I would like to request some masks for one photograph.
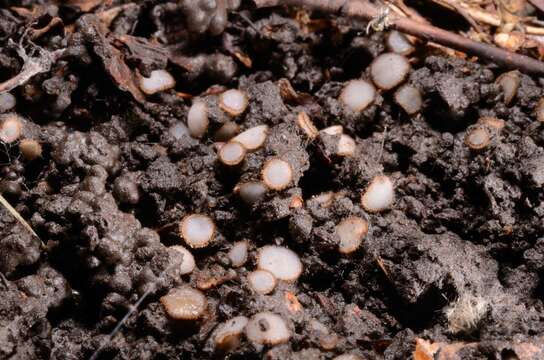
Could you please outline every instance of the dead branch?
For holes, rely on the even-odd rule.
[[[517,69],[525,73],[540,75],[544,74],[544,63],[533,58],[515,53],[486,44],[472,40],[428,24],[420,23],[409,18],[405,18],[392,14],[386,19],[390,27],[410,35],[448,47],[495,63],[506,68]],[[346,0],[253,0],[259,8],[285,5],[305,7],[311,9],[371,21],[380,14],[380,10],[374,5],[366,1]]]

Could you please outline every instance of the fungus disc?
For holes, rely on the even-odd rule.
[[[392,181],[386,176],[376,176],[372,181],[364,193],[361,200],[363,208],[370,212],[379,212],[387,209],[394,203],[394,187]]]
[[[364,110],[375,100],[376,92],[374,86],[370,83],[364,80],[352,80],[344,87],[340,95],[340,101],[349,109],[354,112],[359,112]]]
[[[266,270],[273,274],[278,279],[288,281],[295,281],[301,275],[303,268],[301,261],[297,254],[288,248],[273,245],[269,245],[259,249],[257,265],[259,269]]]
[[[238,142],[234,141],[230,141],[222,146],[219,152],[219,160],[226,165],[233,166],[238,164],[242,162],[246,154],[246,150],[242,144]]]
[[[22,121],[18,115],[12,113],[2,116],[1,120],[3,120],[0,126],[0,141],[7,143],[11,143],[17,140],[21,136],[22,130]]]
[[[204,314],[207,304],[206,298],[202,292],[187,286],[173,289],[166,295],[161,297],[160,301],[164,307],[169,317],[176,320],[195,320],[199,318]]]
[[[188,245],[193,248],[199,248],[207,246],[213,237],[215,230],[215,226],[212,220],[208,216],[199,214],[193,214],[183,218],[180,224],[180,233]]]
[[[188,112],[187,119],[187,125],[190,135],[195,138],[201,138],[206,132],[208,128],[209,123],[208,116],[208,111],[207,106],[204,102],[200,101],[195,101],[192,105]]]
[[[277,158],[273,158],[275,159],[268,160],[263,167],[262,174],[263,183],[269,188],[275,190],[280,190],[284,189],[291,183],[292,177],[292,169],[290,165],[287,161]]]
[[[240,337],[246,326],[248,322],[248,318],[244,316],[237,316],[219,325],[214,331],[212,337],[214,341],[216,348],[227,351],[237,348],[240,342]]]
[[[240,143],[249,151],[253,151],[257,149],[263,145],[266,139],[268,130],[268,125],[259,125],[246,130],[233,138],[232,140]]]
[[[479,150],[485,148],[490,142],[490,136],[487,130],[483,128],[478,127],[478,128],[473,129],[468,132],[465,138],[465,142],[471,149],[475,150]]]
[[[337,147],[337,155],[340,156],[353,156],[355,152],[356,148],[356,144],[353,138],[348,135],[344,134],[343,133],[340,137]]]
[[[194,257],[189,250],[188,251],[185,247],[178,245],[174,246],[172,246],[169,248],[180,253],[183,255],[182,262],[179,269],[180,270],[180,274],[183,275],[190,274],[194,269],[196,265]]]
[[[404,56],[394,53],[385,53],[380,55],[374,60],[370,66],[370,73],[373,81],[380,89],[389,90],[397,86],[404,81],[409,72],[411,67],[409,62]]]
[[[6,92],[7,93],[0,93],[0,112],[5,112],[10,110],[16,106],[16,101],[15,97],[11,94]]]
[[[247,338],[253,343],[262,344],[274,345],[287,342],[290,337],[290,332],[283,318],[276,314],[269,312],[262,312],[253,316],[247,323],[245,330]]]
[[[231,89],[222,93],[220,97],[220,107],[225,111],[231,115],[235,116],[239,115],[244,112],[248,104],[248,100],[246,95],[242,91],[235,89]]]
[[[238,191],[239,195],[244,202],[250,205],[256,203],[261,200],[264,196],[267,190],[266,186],[261,182],[246,182],[248,183],[243,183],[238,186]]]
[[[405,35],[393,29],[389,34],[386,41],[388,49],[393,52],[403,55],[408,55],[412,53],[415,49],[413,45],[410,42]]]
[[[256,270],[250,273],[249,272],[247,279],[250,286],[252,290],[259,294],[267,294],[273,291],[277,283],[276,279],[273,274],[268,271],[264,270]]]
[[[340,240],[339,247],[339,252],[346,254],[353,252],[359,248],[364,238],[368,232],[368,222],[360,217],[356,216],[352,216],[340,222],[336,227],[336,232]]]
[[[240,241],[235,243],[229,251],[227,255],[233,267],[239,267],[245,264],[247,260],[248,254],[248,241]]]
[[[176,83],[175,80],[170,73],[165,70],[155,70],[151,72],[150,77],[141,77],[140,82],[140,87],[143,92],[148,95],[151,95],[174,87]]]
[[[403,109],[408,115],[412,115],[418,113],[423,105],[423,101],[419,89],[411,85],[403,85],[396,91],[394,96],[395,100]]]

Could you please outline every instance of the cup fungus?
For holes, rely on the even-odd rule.
[[[169,134],[175,139],[177,140],[181,140],[184,136],[189,136],[190,134],[188,129],[186,125],[181,122],[175,122],[168,130]]]
[[[191,248],[199,248],[206,247],[213,238],[215,231],[215,225],[211,218],[205,215],[199,214],[192,214],[183,218],[179,225],[180,235]]]
[[[41,157],[42,153],[42,148],[41,144],[37,141],[33,139],[22,139],[19,143],[19,149],[23,157],[27,160],[31,161]]]
[[[196,320],[200,318],[204,315],[207,305],[207,300],[204,294],[199,290],[186,286],[173,289],[166,295],[160,298],[160,301],[169,317],[175,320]]]
[[[542,122],[544,122],[544,98],[541,98],[538,103],[535,109],[535,113],[537,121]]]
[[[245,328],[245,332],[248,339],[253,343],[265,345],[275,345],[287,342],[290,337],[290,332],[284,319],[275,313],[269,312],[262,312],[254,315],[248,322]]]
[[[246,262],[248,257],[248,242],[244,240],[243,241],[239,241],[235,243],[229,251],[227,255],[230,261],[232,267],[236,267],[235,268],[243,266]]]
[[[225,165],[230,166],[234,166],[240,164],[244,159],[246,154],[246,150],[244,146],[240,143],[236,141],[229,141],[221,147],[218,153],[218,157],[221,162]]]
[[[319,131],[325,134],[333,136],[336,135],[341,135],[343,132],[343,127],[340,125],[332,125],[334,126],[330,126]]]
[[[256,270],[248,274],[247,278],[250,288],[255,292],[259,294],[267,294],[273,291],[276,286],[277,281],[273,274],[268,271],[264,270]]]
[[[394,188],[393,183],[389,177],[382,175],[374,177],[361,198],[361,203],[364,209],[369,212],[380,212],[390,208],[394,201]]]
[[[261,173],[263,182],[269,189],[275,190],[282,190],[286,188],[291,182],[293,178],[293,172],[291,166],[287,161],[277,158],[273,158],[265,162]]]
[[[14,96],[10,93],[5,92],[7,93],[0,93],[0,112],[4,112],[8,111],[12,109],[16,106],[16,100]]]
[[[182,262],[179,269],[181,275],[186,275],[192,273],[196,265],[194,257],[189,250],[184,247],[179,245],[174,245],[176,246],[172,246],[169,248],[180,253],[183,255]]]
[[[297,116],[297,124],[299,127],[305,134],[309,139],[314,139],[316,138],[318,134],[318,130],[313,123],[308,115],[303,111],[301,111]]]
[[[258,250],[257,267],[262,270],[266,270],[273,274],[278,279],[291,282],[296,281],[301,274],[303,269],[302,263],[296,253],[289,249],[284,247],[272,245],[267,245]]]
[[[363,360],[363,358],[358,355],[354,354],[345,353],[334,358],[333,360]]]
[[[388,49],[392,52],[406,56],[409,55],[415,51],[415,48],[405,35],[393,29],[388,35],[386,39],[386,44]]]
[[[337,155],[340,156],[353,156],[355,153],[356,148],[356,144],[353,138],[352,139],[349,135],[343,134],[340,137],[337,147]]]
[[[240,143],[249,151],[254,151],[261,147],[264,143],[266,139],[268,131],[268,125],[259,125],[246,130],[233,138],[231,139]]]
[[[243,113],[246,109],[248,105],[248,99],[246,95],[242,91],[235,89],[231,89],[224,92],[220,95],[219,104],[220,107],[231,116],[237,116]]]
[[[349,109],[354,112],[360,112],[366,109],[375,99],[376,95],[376,91],[373,85],[365,80],[351,80],[347,84],[343,89],[340,95],[340,101]]]
[[[140,88],[145,94],[150,95],[173,88],[176,84],[175,80],[169,72],[165,70],[155,70],[151,72],[150,77],[140,77]]]
[[[0,117],[1,124],[0,125],[0,141],[7,143],[11,143],[16,141],[21,135],[22,131],[23,123],[20,117],[17,114],[11,113]]]
[[[484,149],[489,145],[491,141],[491,137],[488,131],[483,127],[475,127],[468,130],[465,139],[465,143],[470,149],[475,150],[480,150]]]
[[[501,87],[503,91],[503,98],[505,105],[509,105],[516,96],[521,81],[519,75],[519,71],[510,71],[499,76],[496,81]]]
[[[195,138],[201,138],[206,132],[209,126],[208,111],[207,105],[202,101],[195,101],[190,108],[188,112],[187,119],[187,125],[190,135]]]
[[[228,141],[239,133],[240,128],[238,124],[233,121],[228,121],[225,123],[215,132],[214,137],[215,141],[221,141],[226,142]]]
[[[340,253],[347,254],[351,253],[357,250],[360,246],[363,240],[368,232],[368,222],[364,219],[358,216],[352,216],[345,219],[339,223],[336,227],[336,233],[340,240],[339,245],[339,249]]]
[[[478,120],[478,122],[491,128],[492,129],[498,130],[502,130],[505,126],[505,122],[504,120],[493,117],[483,117]]]
[[[260,181],[250,182],[240,184],[235,187],[235,191],[239,194],[240,198],[247,204],[250,205],[254,204],[258,202],[263,198],[267,191],[267,187]]]
[[[409,115],[413,115],[417,113],[421,110],[423,103],[422,97],[420,91],[415,87],[411,85],[403,85],[395,92],[394,97],[396,103]]]
[[[231,351],[237,348],[240,344],[240,338],[248,322],[248,318],[244,316],[239,316],[232,318],[221,324],[217,326],[212,335],[213,343],[214,341],[215,348],[225,352]]]
[[[383,90],[389,90],[394,88],[403,82],[409,72],[411,67],[409,62],[404,56],[394,53],[384,53],[375,58],[370,67],[370,73],[374,84]]]

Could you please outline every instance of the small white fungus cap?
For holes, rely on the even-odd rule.
[[[175,139],[177,140],[181,140],[183,136],[190,136],[189,131],[186,125],[179,121],[178,121],[171,126],[168,131],[171,136]]]
[[[208,112],[207,105],[202,101],[195,101],[190,108],[188,112],[187,119],[187,125],[190,135],[195,138],[201,138],[205,134],[207,130],[209,125]]]
[[[333,360],[363,360],[363,358],[358,355],[353,354],[345,353],[334,358]]]
[[[259,294],[267,294],[273,291],[276,286],[277,281],[273,274],[268,271],[264,270],[256,270],[249,273],[247,277],[248,282],[250,286],[253,291]]]
[[[220,95],[220,107],[225,111],[231,115],[235,116],[239,115],[244,112],[248,104],[248,100],[246,95],[242,91],[235,89],[231,89],[224,92]]]
[[[423,101],[419,89],[411,85],[402,85],[395,93],[394,98],[396,102],[408,115],[412,115],[418,113],[423,105]]]
[[[183,218],[180,224],[180,233],[182,237],[189,246],[193,248],[199,248],[207,246],[214,236],[215,230],[215,225],[209,216],[198,214],[192,214]]]
[[[343,127],[340,125],[332,125],[334,126],[330,126],[319,131],[325,134],[333,136],[336,135],[341,135],[343,132]]]
[[[186,286],[182,286],[184,287],[172,289],[166,296],[161,297],[160,301],[164,307],[169,317],[176,320],[195,320],[201,317],[204,313],[207,306],[207,302],[206,298],[202,292],[196,289]]]
[[[359,112],[364,110],[375,100],[376,92],[374,86],[370,83],[364,80],[352,80],[344,87],[340,95],[340,101],[349,109],[354,112]]]
[[[353,252],[359,248],[364,238],[368,232],[368,222],[362,218],[357,216],[352,216],[345,219],[339,223],[336,227],[336,233],[340,240],[339,247],[339,251],[344,254],[348,254]]]
[[[273,274],[278,279],[286,281],[296,281],[303,271],[303,265],[298,255],[290,249],[284,247],[272,245],[267,245],[258,250],[257,266],[259,269],[266,270]]]
[[[257,149],[263,145],[266,139],[268,131],[268,125],[259,125],[248,129],[234,137],[232,140],[240,143],[249,151],[253,151]]]
[[[269,160],[264,164],[261,175],[262,175],[263,183],[269,188],[273,190],[282,190],[286,188],[291,182],[293,177],[291,165],[286,161],[278,158],[274,158]]]
[[[394,186],[389,177],[381,175],[375,177],[371,182],[362,196],[361,202],[364,209],[370,212],[380,212],[386,210],[391,207],[394,201]]]
[[[182,262],[179,269],[180,270],[180,274],[183,275],[189,274],[193,271],[196,266],[196,265],[194,257],[189,250],[184,247],[179,245],[174,245],[176,246],[172,246],[169,248],[180,253],[183,255]]]
[[[1,123],[0,124],[0,141],[6,143],[10,143],[14,142],[21,136],[23,123],[21,119],[17,114],[12,113],[4,115],[0,119]]]
[[[238,267],[242,266],[246,263],[248,256],[248,242],[244,240],[243,241],[239,241],[235,243],[229,251],[227,255],[233,267]]]
[[[389,90],[401,84],[409,73],[411,67],[409,62],[404,56],[394,53],[384,53],[375,58],[375,59],[370,66],[370,73],[373,81],[380,89]]]
[[[173,88],[176,83],[173,77],[168,71],[164,70],[155,70],[151,72],[150,77],[140,77],[140,88],[145,94],[150,95]]]
[[[251,205],[259,201],[263,198],[267,191],[267,188],[262,182],[258,181],[256,182],[252,182],[242,183],[237,186],[237,190],[242,200],[246,203]]]
[[[387,46],[390,51],[403,55],[408,55],[412,53],[415,49],[414,47],[404,34],[394,30],[388,34],[386,41]]]
[[[213,340],[216,348],[223,350],[228,351],[232,350],[238,347],[240,342],[240,337],[244,330],[248,322],[248,318],[244,316],[238,316],[233,318],[232,318],[221,324],[217,326],[212,335]]]
[[[343,133],[340,137],[337,147],[337,155],[340,156],[353,156],[355,153],[356,148],[356,144],[353,138],[348,135],[344,134]]]
[[[260,312],[262,313],[255,314],[249,321],[246,326],[245,330],[247,338],[253,343],[262,344],[274,345],[287,342],[290,337],[290,332],[283,318],[278,315],[271,312]]]
[[[221,162],[226,165],[233,166],[241,163],[244,159],[246,154],[246,150],[244,146],[240,143],[236,141],[230,141],[221,147],[219,151],[218,156]]]
[[[0,112],[4,112],[8,111],[12,109],[16,106],[16,99],[11,93],[5,92],[7,93],[0,93]]]

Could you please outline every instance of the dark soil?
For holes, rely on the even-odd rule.
[[[522,74],[516,97],[506,106],[497,79],[504,71],[494,65],[454,58],[422,44],[411,58],[412,68],[407,81],[421,90],[425,103],[419,115],[408,116],[393,102],[393,91],[381,92],[373,105],[358,115],[345,109],[337,100],[344,83],[355,78],[368,79],[368,66],[374,57],[385,51],[385,32],[365,34],[366,23],[287,9],[255,10],[250,1],[232,5],[227,19],[221,11],[205,10],[205,0],[171,2],[159,1],[97,1],[0,0],[0,82],[19,74],[25,61],[16,52],[23,47],[28,55],[43,60],[47,53],[65,49],[52,66],[11,91],[18,103],[12,111],[25,118],[22,137],[39,140],[43,155],[29,162],[21,156],[17,143],[0,144],[0,191],[41,238],[37,239],[5,209],[0,207],[0,359],[87,359],[102,345],[98,359],[208,359],[212,358],[329,359],[344,353],[360,354],[365,359],[411,359],[417,337],[440,343],[470,342],[450,359],[543,359],[544,302],[544,131],[533,112],[543,93],[539,80]],[[235,120],[243,130],[263,123],[271,127],[265,145],[247,156],[242,167],[231,171],[218,163],[212,133],[229,118],[217,108],[210,115],[210,131],[203,139],[173,138],[168,128],[187,117],[192,95],[201,97],[213,107],[221,90],[238,87],[250,98],[247,111]],[[237,315],[251,316],[265,309],[282,315],[292,333],[289,342],[276,346],[254,346],[242,335],[240,346],[227,355],[216,351],[210,335],[217,325]],[[288,247],[300,256],[305,269],[296,283],[281,282],[271,295],[256,295],[244,284],[247,273],[255,269],[256,250],[269,243]],[[184,243],[178,233],[178,222],[189,213],[205,213],[214,220],[218,232],[209,247],[192,250],[198,268],[183,277],[172,270],[180,259],[167,247]],[[294,170],[290,188],[269,192],[256,204],[248,207],[233,190],[239,182],[259,179],[263,162],[278,155],[288,161]],[[169,319],[158,299],[182,283],[203,289],[209,306],[202,320],[181,324]],[[310,141],[296,124],[298,112],[305,111],[319,129],[340,123],[358,145],[354,157],[336,157],[331,152],[337,138],[324,136]],[[361,209],[360,196],[372,178],[384,173],[394,180],[396,201],[389,211],[371,214]],[[339,254],[334,226],[350,214],[368,218],[371,228],[361,248],[351,255]],[[176,78],[176,88],[146,97],[139,89],[137,73],[148,75],[155,69],[166,69]],[[250,245],[249,261],[242,267],[233,270],[226,255],[234,242],[246,239]],[[468,130],[485,125],[493,136],[484,150],[472,151],[464,142]],[[455,323],[463,298],[482,308],[473,324]],[[149,295],[110,342],[108,335],[143,293]],[[506,121],[501,130],[477,122],[483,117],[495,117]],[[313,196],[330,191],[336,193],[331,204],[321,205]],[[287,79],[296,92],[293,96],[282,91]],[[304,200],[303,206],[292,206],[299,196]]]

